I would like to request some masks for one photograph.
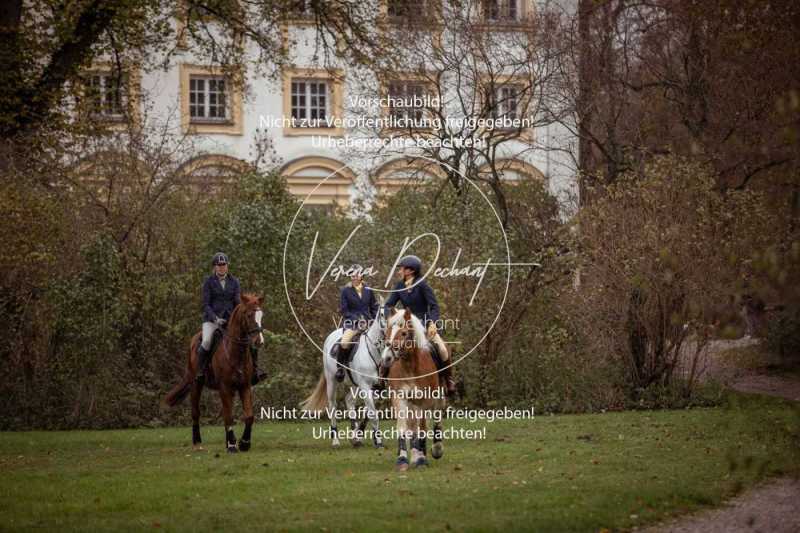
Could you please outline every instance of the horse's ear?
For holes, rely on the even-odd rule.
[[[263,304],[264,298],[264,296],[258,296],[256,301],[259,307]]]
[[[406,308],[405,310],[404,317],[405,320],[410,320],[411,316],[411,314],[410,309]]]

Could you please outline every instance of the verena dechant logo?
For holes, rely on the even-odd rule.
[[[456,278],[469,279],[475,283],[465,298],[467,307],[474,306],[484,285],[485,276],[490,268],[502,268],[506,270],[505,283],[500,302],[495,312],[490,312],[481,318],[482,325],[470,324],[475,328],[479,328],[484,332],[472,346],[459,346],[452,354],[452,365],[457,363],[472,353],[489,335],[499,320],[509,291],[512,266],[527,265],[537,265],[533,263],[511,263],[508,239],[496,210],[483,191],[471,180],[459,172],[466,182],[476,190],[490,210],[497,225],[497,242],[501,242],[504,250],[500,257],[488,251],[477,261],[462,261],[462,247],[456,247],[454,255],[449,258],[442,257],[443,241],[433,228],[415,235],[404,235],[398,230],[396,243],[382,243],[388,247],[396,247],[396,255],[393,251],[394,262],[383,265],[361,263],[358,271],[372,290],[384,300],[393,292],[397,279],[395,275],[400,259],[406,255],[415,254],[423,243],[434,250],[430,257],[423,257],[423,267],[419,277],[414,281],[415,286],[425,280],[438,292],[448,281]],[[318,246],[320,231],[316,232],[310,248],[307,252],[303,296],[307,302],[313,301],[323,286],[335,285],[338,289],[354,272],[353,265],[340,259],[358,256],[358,251],[349,248],[353,240],[362,230],[365,224],[358,224],[339,246],[334,256],[329,259],[318,257]],[[318,350],[323,351],[319,341],[309,334],[293,302],[287,278],[286,260],[295,223],[310,197],[331,178],[346,167],[342,167],[329,174],[314,187],[303,200],[291,222],[284,246],[283,261],[283,276],[285,293],[292,313],[298,325],[309,340]],[[441,316],[437,329],[461,327],[461,316]],[[439,165],[443,164],[421,155],[419,159],[427,159]],[[317,279],[312,279],[312,273],[321,271],[322,275],[317,274]],[[331,309],[331,313],[336,313],[338,309]]]

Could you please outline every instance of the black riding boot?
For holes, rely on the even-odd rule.
[[[338,361],[337,370],[335,375],[335,379],[339,382],[343,381],[345,374],[345,367],[347,363],[347,357],[349,350],[341,345],[340,343],[336,343],[333,349],[332,356]]]
[[[452,374],[452,366],[449,361],[446,362],[441,359],[441,355],[436,344],[433,344],[433,349],[431,353],[432,357],[437,368],[440,381],[445,386],[445,393],[447,397],[452,397],[457,391],[455,380]]]
[[[381,364],[379,368],[377,384],[373,385],[372,390],[376,392],[379,392],[385,389],[387,384],[387,380],[390,368],[390,364],[389,366]]]
[[[251,378],[251,385],[256,385],[266,377],[266,373],[258,368],[258,349],[253,347],[251,349],[251,353],[253,364],[253,374]]]
[[[196,350],[198,358],[198,369],[196,377],[196,381],[201,384],[205,381],[205,372],[209,362],[211,358],[209,351],[205,350],[201,344],[199,344]]]
[[[452,398],[455,394],[457,390],[455,380],[452,374],[452,365],[451,365],[438,371],[444,383],[446,396]]]

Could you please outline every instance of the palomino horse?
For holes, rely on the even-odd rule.
[[[240,305],[235,308],[228,321],[227,330],[223,335],[223,340],[217,345],[206,373],[206,383],[210,388],[218,390],[222,404],[226,438],[227,451],[234,454],[237,450],[237,443],[233,429],[233,394],[238,392],[242,405],[245,425],[244,433],[238,443],[238,449],[244,452],[249,450],[251,445],[251,431],[254,419],[251,380],[253,373],[253,362],[250,354],[251,346],[260,346],[264,343],[261,322],[263,312],[260,307],[263,301],[263,297],[243,293]],[[201,333],[197,333],[191,340],[186,370],[181,382],[168,393],[164,400],[167,405],[176,406],[191,392],[193,426],[192,431],[193,445],[198,446],[202,442],[199,427],[200,405],[200,397],[204,384],[195,380],[198,368],[198,358],[196,350],[201,340]]]
[[[355,413],[356,399],[362,398],[366,407],[366,417],[357,425],[356,416],[351,415],[351,428],[357,435],[352,441],[353,446],[359,447],[362,443],[361,436],[368,420],[372,422],[373,436],[373,443],[376,448],[384,447],[379,431],[378,414],[375,407],[375,399],[371,393],[372,386],[377,383],[385,323],[382,304],[377,316],[371,323],[368,329],[359,338],[352,360],[346,369],[351,384],[345,397],[346,406],[351,413]],[[331,353],[334,346],[341,338],[344,332],[341,328],[332,332],[326,339],[323,346],[323,370],[314,391],[300,405],[301,409],[317,413],[327,408],[331,426],[332,446],[336,447],[340,445],[337,429],[336,402],[336,394],[337,382],[335,378],[338,363]]]
[[[385,345],[382,364],[391,365],[389,373],[389,390],[393,408],[397,417],[398,449],[397,468],[401,471],[407,470],[409,465],[406,439],[411,438],[411,461],[416,467],[427,466],[426,451],[428,417],[434,419],[432,455],[436,459],[440,459],[443,454],[441,414],[444,407],[444,391],[439,381],[436,367],[422,322],[407,309],[398,311],[388,320]]]

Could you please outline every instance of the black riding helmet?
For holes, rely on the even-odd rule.
[[[402,257],[397,267],[403,267],[410,268],[415,271],[416,275],[420,273],[422,268],[422,262],[417,256],[413,255],[409,255]]]
[[[213,257],[212,261],[212,265],[215,266],[229,263],[228,258],[225,254],[221,252],[217,252]]]

